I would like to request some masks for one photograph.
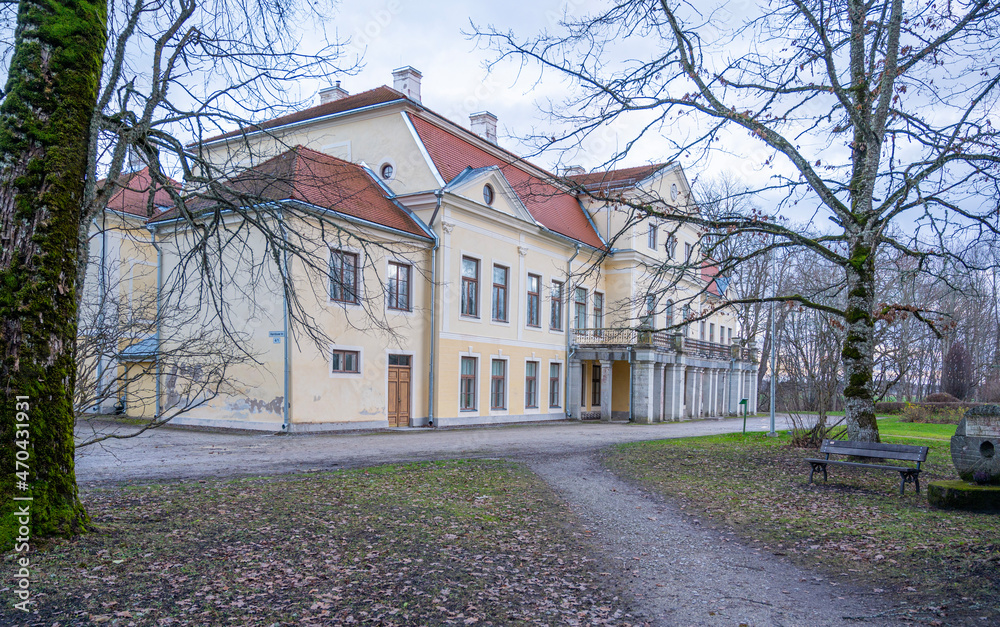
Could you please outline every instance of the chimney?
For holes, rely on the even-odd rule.
[[[470,114],[470,123],[472,132],[493,144],[497,144],[497,116],[487,111]]]
[[[577,165],[570,165],[559,168],[559,172],[560,176],[568,177],[586,174],[586,170],[583,166]]]
[[[418,103],[421,103],[421,82],[422,74],[418,71],[410,66],[406,66],[393,71],[394,89],[400,92],[410,99]]]
[[[341,81],[337,80],[334,86],[319,90],[320,104],[326,104],[345,97],[349,95],[347,91],[341,87]]]

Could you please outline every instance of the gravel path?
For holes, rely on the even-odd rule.
[[[621,480],[600,465],[591,454],[526,459],[529,468],[550,484],[568,503],[585,524],[608,567],[634,595],[653,625],[676,626],[786,626],[895,625],[892,619],[845,620],[843,615],[872,616],[886,610],[878,598],[862,597],[858,591],[796,567],[772,555],[738,543],[730,533],[705,528],[677,508]]]

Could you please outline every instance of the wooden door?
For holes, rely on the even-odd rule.
[[[388,423],[390,427],[398,427],[409,426],[410,414],[410,394],[411,390],[410,367],[410,357],[402,355],[389,355],[388,378]]]

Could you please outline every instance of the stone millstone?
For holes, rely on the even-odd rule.
[[[947,509],[959,509],[973,511],[1000,513],[1000,486],[984,486],[972,484],[959,480],[930,482],[927,489],[928,501],[932,506]]]
[[[959,424],[954,435],[951,439],[951,451],[953,463],[960,477],[965,481],[993,485],[1000,485],[1000,433],[1000,406],[994,405],[971,407]]]

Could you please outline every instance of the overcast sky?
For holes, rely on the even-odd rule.
[[[507,63],[490,73],[483,65],[497,55],[462,33],[471,30],[470,21],[482,27],[492,25],[502,30],[511,29],[522,39],[530,38],[544,30],[555,30],[566,9],[579,16],[600,4],[589,0],[511,0],[487,2],[440,0],[430,3],[395,0],[341,0],[334,23],[338,39],[351,39],[350,52],[363,54],[364,69],[360,75],[342,78],[342,86],[352,94],[392,82],[391,70],[410,65],[422,73],[422,99],[423,105],[467,127],[469,114],[486,109],[499,117],[500,144],[522,154],[526,151],[514,139],[547,126],[536,104],[548,98],[558,99],[567,86],[552,79],[543,85],[535,85],[536,71],[527,70],[518,80],[516,67]],[[662,160],[666,157],[646,150],[629,159],[633,165]],[[600,164],[608,155],[579,156],[578,162],[589,168]],[[551,167],[556,159],[555,155],[537,159],[540,165]]]

